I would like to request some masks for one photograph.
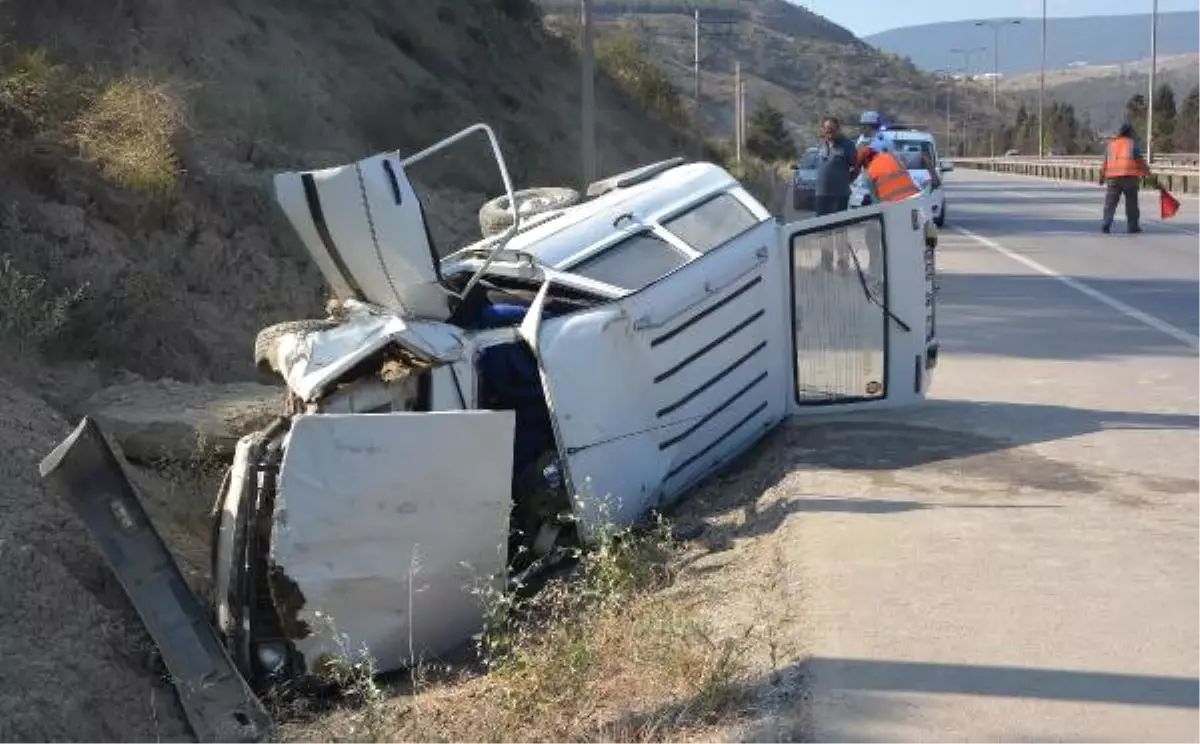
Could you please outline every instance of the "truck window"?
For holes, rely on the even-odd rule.
[[[734,238],[758,224],[759,220],[735,197],[727,193],[722,193],[683,213],[662,222],[663,227],[699,252],[706,253]]]
[[[621,241],[567,269],[572,273],[627,290],[636,290],[654,281],[688,262],[689,257],[665,241],[649,232],[643,232]]]

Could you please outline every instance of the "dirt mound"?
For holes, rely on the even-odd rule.
[[[126,458],[141,463],[153,463],[163,460],[182,463],[231,458],[238,440],[243,435],[266,425],[283,411],[284,392],[282,388],[252,383],[193,385],[165,379],[152,382],[138,382],[106,388],[87,400],[84,407],[106,434],[119,443]]]
[[[151,642],[70,508],[42,489],[36,468],[40,458],[69,430],[64,420],[40,401],[0,379],[0,451],[6,454],[0,460],[0,659],[0,740],[19,741],[188,740],[189,733],[179,714],[173,690],[163,680]]]

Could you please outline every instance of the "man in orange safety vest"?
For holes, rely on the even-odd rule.
[[[1110,232],[1118,202],[1124,197],[1128,233],[1141,233],[1139,224],[1140,214],[1138,195],[1142,177],[1150,176],[1150,171],[1145,161],[1139,144],[1135,139],[1132,126],[1128,123],[1123,123],[1117,134],[1107,145],[1099,183],[1106,186],[1101,231],[1106,234]]]
[[[856,163],[865,175],[875,201],[886,203],[898,201],[921,193],[921,189],[912,178],[904,164],[892,153],[890,145],[884,137],[876,136],[868,145],[859,148]]]

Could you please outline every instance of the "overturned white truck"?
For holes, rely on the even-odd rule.
[[[937,237],[920,200],[875,206],[783,225],[719,166],[676,158],[593,184],[584,197],[567,189],[514,192],[492,130],[478,124],[416,155],[379,154],[346,166],[276,176],[276,199],[340,300],[326,319],[281,324],[260,333],[254,356],[286,381],[289,407],[274,426],[242,439],[218,501],[213,538],[213,624],[227,657],[191,669],[228,680],[228,660],[251,682],[314,672],[324,659],[346,652],[332,632],[346,635],[351,652],[366,647],[382,671],[445,652],[482,628],[482,609],[471,588],[521,569],[572,540],[587,540],[605,520],[630,525],[661,509],[790,416],[908,404],[924,398],[936,360],[933,253]],[[129,487],[96,475],[115,462],[87,421],[43,463],[43,472],[65,490],[94,532],[160,646],[179,642],[181,625],[213,646],[180,579],[135,578],[118,533],[131,510],[142,514]],[[480,213],[486,236],[473,245],[446,253],[432,243],[420,199],[406,176],[406,168],[473,133],[488,137],[507,193]],[[853,264],[832,268],[821,256],[848,251]],[[161,544],[142,515],[140,538]],[[164,604],[177,601],[174,624],[162,619]],[[163,649],[168,666],[188,653]]]

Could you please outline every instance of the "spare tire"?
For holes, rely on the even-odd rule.
[[[571,206],[580,202],[580,193],[574,189],[561,187],[541,187],[521,190],[514,192],[517,209],[522,218]],[[503,195],[484,204],[479,211],[479,221],[482,234],[485,238],[502,233],[512,225],[508,195]]]
[[[273,360],[276,344],[283,337],[292,333],[330,330],[338,325],[337,321],[330,319],[307,319],[283,322],[266,327],[257,334],[254,347],[254,362],[257,368],[263,372],[280,371],[274,368]]]

